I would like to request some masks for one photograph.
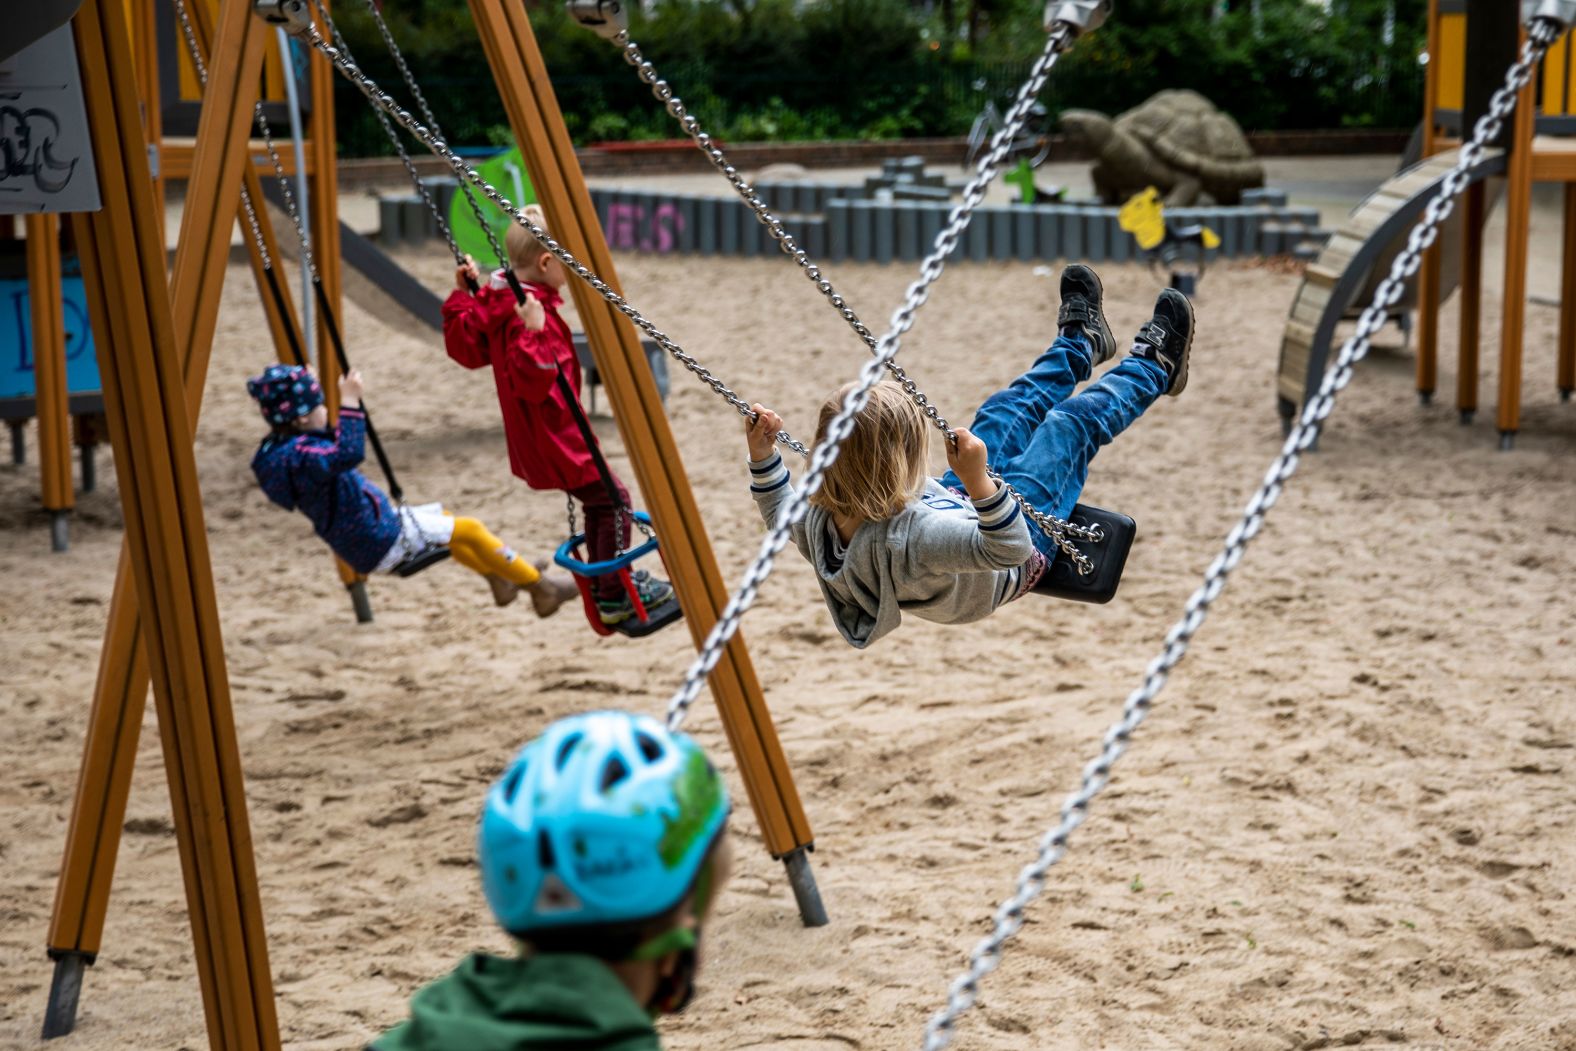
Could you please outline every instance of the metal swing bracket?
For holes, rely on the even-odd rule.
[[[281,28],[288,34],[294,36],[304,36],[309,33],[313,25],[310,8],[308,0],[255,0],[254,11],[263,21],[271,26]]]
[[[1576,0],[1522,0],[1522,22],[1529,24],[1535,21],[1547,21],[1556,22],[1562,30],[1570,28],[1576,20]]]
[[[1069,40],[1098,29],[1108,19],[1113,9],[1113,0],[1048,0],[1045,8],[1044,27],[1049,32],[1059,25],[1066,25],[1070,29]]]
[[[570,17],[582,27],[590,30],[607,39],[613,39],[628,30],[628,12],[623,0],[566,0],[566,10]]]

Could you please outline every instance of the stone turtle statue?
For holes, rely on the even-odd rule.
[[[1097,158],[1091,174],[1098,194],[1107,204],[1120,205],[1151,186],[1160,190],[1168,207],[1193,206],[1205,194],[1221,205],[1238,204],[1243,190],[1264,186],[1265,175],[1238,123],[1201,95],[1189,90],[1167,90],[1113,119],[1090,110],[1067,110],[1062,117],[1062,127],[1072,141],[1085,145]]]

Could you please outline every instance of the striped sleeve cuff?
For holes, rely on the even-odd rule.
[[[364,418],[365,416],[364,410],[357,406],[342,406],[339,414]]]
[[[1021,513],[1019,505],[1013,500],[1005,487],[999,487],[994,495],[983,501],[975,501],[974,505],[982,531],[993,532],[1008,528],[1013,524]]]
[[[749,464],[751,475],[751,492],[762,493],[770,492],[788,484],[790,479],[789,472],[780,455],[775,452],[765,460],[751,460]]]

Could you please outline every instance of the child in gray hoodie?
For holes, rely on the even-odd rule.
[[[1050,537],[1034,534],[1017,504],[989,475],[987,461],[1037,509],[1065,519],[1077,503],[1093,456],[1163,394],[1178,395],[1186,385],[1193,328],[1192,304],[1174,289],[1161,292],[1153,317],[1139,332],[1126,359],[1076,396],[1073,388],[1115,354],[1115,343],[1102,312],[1102,286],[1092,269],[1075,265],[1063,271],[1058,338],[1029,371],[982,404],[971,429],[957,428],[957,443],[946,450],[950,471],[939,480],[927,477],[930,422],[896,382],[877,384],[792,539],[817,571],[822,593],[845,640],[862,649],[897,627],[904,611],[943,625],[974,622],[1031,590],[1058,551]],[[789,473],[775,447],[782,418],[758,403],[747,431],[753,494],[768,528],[774,525],[794,495]],[[852,383],[826,400],[819,415],[815,444],[822,442]]]

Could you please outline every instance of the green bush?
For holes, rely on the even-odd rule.
[[[988,98],[1005,109],[1043,43],[1042,0],[957,0],[939,5],[903,0],[664,0],[659,4],[636,4],[630,33],[709,132],[727,141],[962,136]],[[1305,0],[1259,0],[1257,19],[1243,2],[1222,17],[1211,18],[1217,0],[1122,0],[1115,17],[1063,57],[1042,99],[1054,111],[1071,106],[1119,113],[1164,88],[1190,87],[1214,99],[1250,130],[1411,126],[1420,114],[1422,78],[1416,59],[1423,42],[1426,0],[1400,0],[1393,43],[1381,41],[1387,0],[1335,0],[1335,14]],[[571,135],[577,143],[678,138],[683,134],[609,43],[571,24],[557,0],[527,3]],[[507,119],[475,35],[465,0],[410,0],[382,7],[450,141],[462,146],[508,142]],[[340,3],[339,24],[365,71],[408,105],[402,83],[362,3]],[[380,128],[354,87],[340,80],[336,88],[342,151],[351,156],[391,152]],[[955,25],[943,25],[941,12],[951,9]]]

